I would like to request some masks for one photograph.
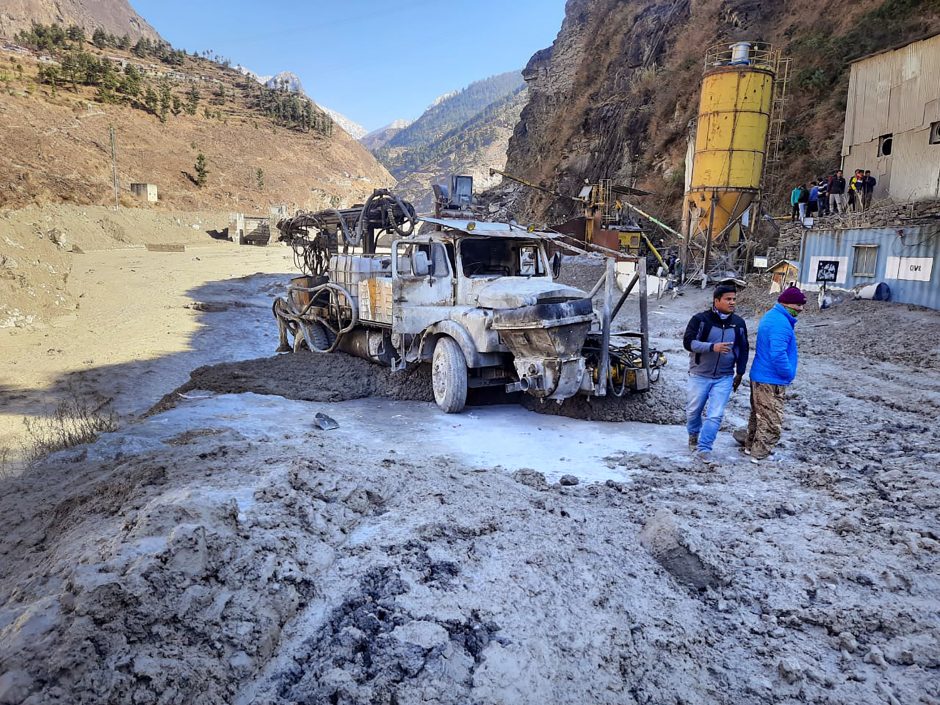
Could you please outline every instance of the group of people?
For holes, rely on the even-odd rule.
[[[854,174],[847,181],[842,170],[837,170],[827,177],[810,182],[809,187],[804,183],[794,188],[791,193],[792,220],[802,220],[808,216],[822,217],[827,215],[851,211],[867,210],[870,206],[877,180],[869,170],[856,169]]]
[[[687,425],[689,448],[706,464],[712,464],[712,449],[723,420],[725,408],[733,392],[739,388],[748,365],[749,351],[747,324],[735,312],[737,291],[733,285],[719,285],[714,289],[711,308],[693,316],[687,325],[682,346],[691,354],[687,391]],[[796,377],[798,355],[795,332],[796,321],[806,302],[804,292],[794,286],[782,291],[775,305],[759,321],[754,358],[750,373],[750,415],[748,427],[734,432],[735,439],[754,463],[759,463],[772,453],[781,436],[786,388]]]

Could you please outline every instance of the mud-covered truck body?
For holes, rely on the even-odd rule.
[[[610,346],[611,285],[607,287],[606,314],[594,310],[590,293],[555,282],[546,246],[555,236],[508,224],[446,218],[423,218],[427,232],[392,239],[385,252],[332,255],[322,276],[293,279],[287,296],[275,305],[284,349],[307,347],[316,352],[344,351],[399,370],[424,362],[431,362],[434,399],[445,412],[459,412],[465,405],[468,388],[496,386],[559,402],[580,393],[602,396],[612,387],[615,392],[644,391],[649,387],[651,366],[634,345]],[[294,346],[288,345],[287,334],[294,334]]]

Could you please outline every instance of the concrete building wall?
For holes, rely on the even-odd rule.
[[[158,190],[156,184],[138,183],[130,183],[130,191],[138,198],[149,202],[156,203],[158,200]]]
[[[890,197],[896,201],[907,201],[940,198],[940,143],[930,143],[931,126],[940,122],[940,34],[900,48],[859,60],[851,65],[843,148],[843,167],[847,179],[856,168],[869,169],[878,180],[874,199]],[[880,155],[881,140],[886,135],[892,135],[891,155]]]

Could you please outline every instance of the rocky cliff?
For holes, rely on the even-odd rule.
[[[643,187],[656,194],[643,200],[643,207],[678,225],[687,136],[696,112],[705,49],[711,45],[739,40],[771,41],[793,59],[777,199],[793,182],[817,176],[839,164],[849,61],[940,29],[940,0],[873,0],[771,3],[716,0],[568,0],[565,19],[553,46],[534,55],[524,71],[530,95],[510,142],[506,170],[566,193],[576,193],[585,179],[611,178]],[[522,218],[554,221],[571,214],[576,205],[507,184],[498,195]]]
[[[84,29],[90,36],[94,30],[99,28],[118,37],[126,35],[133,40],[144,38],[155,40],[161,39],[156,30],[135,12],[127,0],[4,0],[0,6],[0,36],[12,37],[20,31],[29,30],[34,22],[48,25],[56,23],[63,26],[76,25]]]

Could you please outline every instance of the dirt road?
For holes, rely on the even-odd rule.
[[[0,703],[507,703],[939,703],[940,699],[940,429],[940,371],[932,365],[939,314],[871,301],[806,315],[797,326],[804,357],[788,403],[784,443],[773,459],[755,467],[739,454],[725,431],[718,439],[719,469],[697,467],[685,453],[682,426],[590,423],[495,407],[471,408],[465,417],[440,417],[427,401],[330,401],[314,375],[295,397],[191,390],[175,407],[57,456],[0,486]],[[705,302],[701,291],[652,306],[654,343],[671,356],[663,377],[679,409],[685,361],[678,339],[689,315]],[[231,392],[264,386],[246,364],[226,367]],[[319,410],[339,420],[340,429],[319,432],[311,421]],[[905,356],[882,354],[886,320]],[[728,409],[731,424],[745,418],[747,399],[741,393]],[[246,279],[228,285],[258,292],[258,281]],[[563,473],[581,480],[572,487],[556,483]]]

